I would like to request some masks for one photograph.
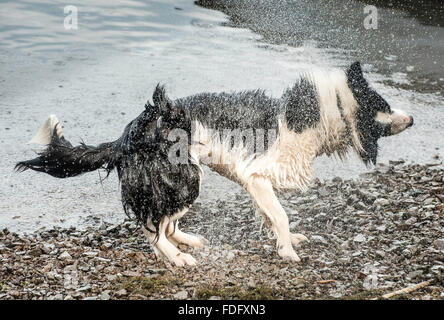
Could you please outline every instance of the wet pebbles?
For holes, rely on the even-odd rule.
[[[444,299],[443,283],[444,267],[444,169],[437,165],[405,165],[400,162],[392,162],[388,165],[378,165],[373,172],[363,175],[357,180],[334,179],[324,182],[315,180],[307,193],[285,192],[278,194],[288,214],[292,232],[303,233],[311,240],[307,243],[302,243],[295,249],[303,261],[298,264],[282,261],[276,253],[275,242],[261,223],[247,194],[239,193],[234,202],[218,201],[210,207],[197,203],[180,224],[184,231],[202,235],[210,241],[210,245],[199,251],[184,247],[180,249],[192,254],[198,261],[198,267],[177,268],[162,260],[157,260],[142,233],[134,222],[130,221],[114,226],[104,224],[97,229],[78,230],[74,228],[47,230],[28,235],[21,235],[4,230],[0,231],[0,299],[80,299],[97,300],[120,299],[270,298],[283,299],[368,299],[431,279],[433,284],[403,297],[414,299]],[[260,296],[247,296],[252,292]]]

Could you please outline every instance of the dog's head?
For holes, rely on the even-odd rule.
[[[172,146],[178,142],[185,143],[180,150],[184,155],[190,142],[191,120],[189,110],[176,104],[167,97],[164,87],[158,84],[153,94],[153,98],[154,105],[149,107],[151,112],[156,113],[156,127],[154,131],[154,137],[153,141],[156,147],[157,155],[167,158],[172,150]],[[179,150],[175,149],[177,158],[181,156]]]
[[[361,66],[359,62],[354,62],[347,71],[347,77],[348,85],[352,91],[355,98],[358,104],[356,115],[357,121],[357,126],[361,139],[363,150],[360,154],[362,160],[367,164],[370,162],[374,164],[376,163],[378,148],[377,142],[380,137],[393,135],[401,132],[413,125],[413,117],[400,110],[392,109],[388,103],[373,89],[369,85],[363,74]]]

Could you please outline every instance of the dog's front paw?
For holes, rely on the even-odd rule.
[[[296,253],[292,248],[282,248],[278,250],[278,254],[285,260],[287,260],[293,262],[300,262],[301,260]]]
[[[180,243],[199,249],[203,248],[205,245],[209,244],[209,241],[202,237],[185,233],[179,230],[172,235],[168,238],[172,243]]]
[[[181,267],[188,265],[193,266],[197,264],[197,263],[196,259],[189,254],[183,253],[182,252],[180,253],[172,259],[172,261],[176,266]]]

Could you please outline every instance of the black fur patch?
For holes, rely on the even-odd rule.
[[[269,146],[268,136],[266,130],[275,129],[277,133],[278,125],[277,117],[279,110],[280,100],[269,97],[261,90],[255,90],[236,93],[204,93],[183,98],[175,101],[175,106],[189,110],[191,118],[200,122],[209,129],[217,130],[217,133],[222,134],[224,130],[240,130],[253,129],[255,139],[257,139],[257,129],[263,129],[265,151]]]
[[[376,91],[371,88],[363,75],[361,66],[359,62],[354,62],[347,71],[348,86],[352,91],[355,98],[358,103],[357,116],[357,128],[360,134],[362,144],[364,151],[359,154],[365,164],[371,163],[376,164],[378,152],[378,139],[382,136],[388,135],[391,129],[389,125],[383,125],[375,120],[378,110],[379,112],[392,113],[389,105]]]
[[[149,218],[155,227],[157,233],[159,224],[163,216],[170,216],[191,205],[199,194],[200,176],[198,167],[192,163],[178,164],[172,164],[168,158],[168,153],[175,142],[167,139],[171,130],[179,128],[190,131],[191,121],[188,111],[182,108],[176,108],[166,95],[163,87],[158,86],[155,91],[153,97],[154,106],[148,105],[143,113],[130,125],[126,135],[131,137],[121,146],[132,145],[132,151],[125,155],[117,168],[121,186],[122,201],[125,212],[129,215],[134,214],[138,221],[144,226]]]
[[[288,128],[299,134],[308,128],[315,127],[320,121],[320,108],[317,91],[315,85],[307,79],[303,78],[292,87],[293,88],[286,91],[283,97],[283,104],[285,107],[285,117]]]
[[[143,226],[149,218],[158,232],[158,226],[163,216],[171,216],[188,206],[192,204],[199,194],[200,177],[198,168],[194,165],[188,164],[171,164],[168,158],[168,152],[171,142],[159,140],[157,145],[152,148],[146,148],[123,158],[121,164],[118,168],[118,173],[121,184],[122,203],[125,211],[128,215],[133,214]]]
[[[282,113],[286,120],[289,128],[298,133],[302,132],[307,128],[316,126],[320,120],[320,109],[318,100],[316,87],[308,80],[303,78],[290,89],[288,89],[280,99],[272,98],[266,95],[263,90],[248,91],[236,93],[207,93],[190,96],[185,98],[179,99],[174,102],[175,106],[190,110],[190,115],[193,120],[197,120],[210,129],[221,130],[229,129],[231,130],[238,129],[242,130],[249,129],[264,129],[262,130],[278,129],[278,118]],[[270,146],[267,133],[264,138],[265,142],[265,150]]]
[[[18,162],[14,168],[20,172],[29,169],[46,173],[54,177],[61,178],[72,177],[101,168],[111,171],[120,160],[121,153],[116,148],[115,143],[104,143],[97,146],[90,146],[82,143],[78,146],[73,147],[71,143],[63,137],[58,137],[57,132],[57,125],[53,131],[50,143],[47,148],[38,154],[38,157],[30,160]]]
[[[166,215],[170,216],[191,205],[199,194],[200,177],[199,168],[195,165],[190,163],[180,164],[172,164],[168,158],[168,151],[174,142],[168,140],[168,135],[172,129],[179,128],[189,131],[191,122],[189,112],[182,108],[175,108],[166,95],[163,87],[158,85],[153,95],[154,105],[147,103],[143,112],[126,126],[122,135],[117,141],[104,143],[96,147],[83,144],[73,147],[71,143],[62,137],[58,138],[55,128],[49,146],[34,159],[20,162],[16,165],[16,169],[20,171],[28,169],[44,172],[56,177],[64,178],[74,176],[101,168],[109,170],[117,169],[121,185],[122,204],[125,211],[128,215],[134,215],[141,225],[146,226],[147,219],[151,220],[157,231],[162,217]]]
[[[276,117],[279,103],[279,99],[274,99],[266,96],[264,92],[260,90],[248,91],[237,93],[207,93],[195,95],[176,100],[175,104],[190,110],[192,119],[196,119],[204,125],[210,128],[219,130],[222,129],[248,129],[252,128],[263,129],[277,129],[277,119]]]

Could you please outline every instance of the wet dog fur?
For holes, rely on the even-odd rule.
[[[279,189],[306,189],[311,178],[313,159],[322,154],[335,154],[342,159],[353,149],[366,164],[376,163],[379,138],[399,133],[413,124],[413,118],[400,111],[391,109],[389,105],[368,83],[364,76],[359,62],[355,62],[346,70],[315,70],[303,76],[279,98],[268,97],[262,90],[228,93],[202,93],[171,101],[162,86],[157,86],[153,95],[153,103],[147,102],[144,111],[127,125],[121,137],[115,141],[102,144],[96,147],[83,144],[74,147],[64,136],[57,118],[51,115],[31,142],[48,145],[37,158],[17,163],[16,169],[22,171],[29,169],[44,172],[58,178],[65,178],[102,168],[109,172],[116,169],[121,185],[122,204],[125,212],[137,219],[157,255],[165,257],[178,266],[197,264],[191,255],[179,251],[177,244],[181,243],[200,248],[208,242],[203,238],[182,232],[178,227],[178,222],[199,195],[202,176],[202,165],[206,165],[216,172],[243,186],[269,224],[276,238],[278,254],[286,260],[301,261],[292,247],[307,238],[303,235],[290,232],[288,218],[275,193]],[[177,149],[177,130],[185,133],[185,148]],[[171,161],[173,155],[185,154],[185,161],[177,162]]]

